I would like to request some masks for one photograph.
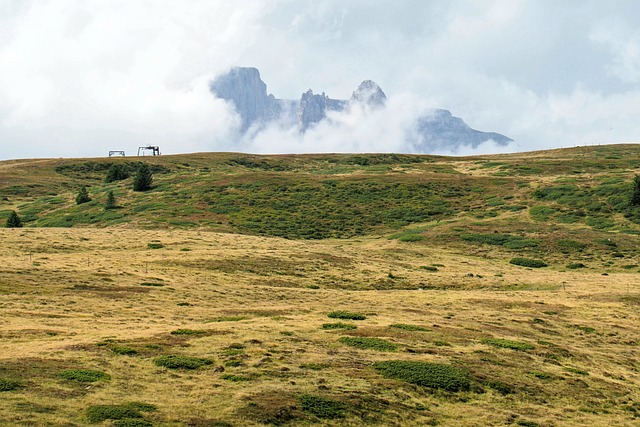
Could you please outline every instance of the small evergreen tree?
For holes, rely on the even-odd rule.
[[[145,163],[140,166],[134,178],[133,187],[133,191],[146,191],[150,189],[153,180],[152,173],[147,163]]]
[[[113,164],[109,169],[105,178],[105,182],[108,183],[123,180],[129,178],[129,172],[126,166],[124,165]]]
[[[633,186],[633,191],[630,203],[633,206],[640,206],[640,175],[635,175]]]
[[[83,186],[77,195],[75,200],[78,205],[81,204],[86,203],[91,201],[91,199],[88,193],[86,186]]]
[[[117,207],[116,203],[116,199],[114,195],[113,191],[109,191],[107,195],[107,201],[106,199],[105,209],[114,209]]]
[[[11,211],[11,212],[8,217],[6,223],[6,227],[9,228],[19,228],[23,226],[21,219],[15,211]]]

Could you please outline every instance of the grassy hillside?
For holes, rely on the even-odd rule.
[[[640,159],[638,145],[577,148],[511,155],[458,158],[394,155],[257,156],[225,153],[119,159],[20,160],[0,163],[0,222],[15,209],[25,222],[25,228],[0,230],[0,425],[185,427],[189,426],[334,425],[546,426],[637,425],[640,414],[639,335],[640,267],[638,211],[629,202]],[[116,162],[135,172],[141,159],[153,165],[155,186],[148,192],[132,192],[132,178],[105,184],[106,171]],[[87,185],[92,202],[76,205],[74,199],[82,185]],[[107,192],[114,191],[119,209],[104,210]]]

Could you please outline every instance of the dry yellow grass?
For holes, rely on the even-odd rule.
[[[350,409],[343,420],[318,419],[303,413],[289,424],[362,425],[507,425],[528,422],[543,426],[637,425],[634,402],[640,402],[638,363],[640,287],[635,273],[610,273],[607,277],[593,270],[571,272],[523,269],[496,258],[461,254],[449,249],[376,238],[346,240],[300,241],[194,231],[75,229],[0,229],[0,378],[16,379],[25,387],[0,394],[1,425],[86,425],[85,409],[91,405],[140,401],[156,405],[158,410],[146,416],[158,426],[214,425],[216,421],[238,426],[261,425],[260,413],[294,407],[300,393],[328,396],[347,403]],[[375,360],[402,359],[451,363],[469,369],[480,389],[452,394],[432,391],[381,377],[370,367]],[[181,354],[211,358],[215,364],[195,371],[175,371],[153,365],[153,358],[163,354]],[[337,342],[344,335],[384,338],[400,346],[396,354],[352,348]],[[333,321],[326,316],[335,309],[367,314],[354,331],[322,330],[321,324]],[[61,369],[96,369],[109,373],[111,381],[77,385],[58,378]],[[503,338],[533,344],[536,349],[524,352],[492,347],[481,341],[486,338]],[[109,349],[114,345],[136,348],[137,356],[118,355]],[[171,331],[182,328],[206,331],[201,335],[170,335]],[[493,380],[512,387],[512,393],[503,395],[490,385]],[[392,324],[421,325],[427,332],[390,328]],[[419,268],[439,264],[437,273]],[[223,379],[229,373],[248,381]],[[149,249],[148,243],[162,244],[161,249]],[[234,342],[245,348],[228,350]],[[141,283],[160,283],[165,286],[145,286]]]

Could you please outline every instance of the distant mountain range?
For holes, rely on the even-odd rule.
[[[237,67],[210,83],[210,90],[215,96],[233,103],[241,119],[241,131],[245,133],[250,130],[258,131],[264,126],[276,120],[290,126],[297,126],[300,132],[304,132],[326,118],[327,111],[344,112],[352,103],[363,103],[372,108],[384,108],[388,97],[377,84],[370,80],[363,81],[353,93],[349,100],[330,99],[325,93],[315,94],[310,90],[302,94],[299,100],[278,99],[267,93],[267,86],[261,79],[259,71],[255,68]],[[417,119],[415,126],[414,141],[410,141],[412,147],[418,152],[427,153],[439,150],[455,150],[465,146],[474,148],[486,141],[491,140],[500,145],[507,145],[512,139],[499,133],[478,131],[469,127],[461,118],[455,117],[447,110],[435,109]]]

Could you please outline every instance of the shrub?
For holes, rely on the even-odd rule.
[[[630,205],[635,206],[639,206],[640,204],[640,175],[635,175],[633,183],[633,190],[632,195],[630,201]]]
[[[298,397],[302,410],[322,419],[329,419],[344,418],[345,414],[344,413],[347,408],[345,403],[329,399],[324,397],[306,394],[305,394]]]
[[[153,423],[149,421],[141,419],[129,418],[127,419],[123,419],[114,421],[113,424],[114,427],[152,427]]]
[[[515,257],[517,258],[514,258],[509,261],[511,264],[532,268],[539,268],[546,267],[549,265],[544,262],[545,261],[526,258]]]
[[[521,249],[538,246],[539,242],[535,239],[530,239],[509,234],[499,233],[470,233],[461,235],[462,239],[469,242],[485,244],[497,246],[502,246],[509,249]]]
[[[197,369],[203,366],[212,364],[213,363],[210,359],[202,358],[180,355],[164,355],[166,356],[161,356],[155,359],[154,362],[157,366],[165,367],[171,369]]]
[[[86,186],[83,186],[80,190],[75,199],[75,200],[78,205],[92,201],[88,193]]]
[[[349,330],[353,330],[357,328],[358,327],[354,325],[341,322],[338,322],[334,323],[326,323],[322,325],[322,329],[329,330],[338,329]]]
[[[335,311],[328,314],[329,319],[330,318],[342,319],[353,320],[365,320],[366,316],[361,314],[347,311]]]
[[[6,223],[6,228],[19,228],[23,226],[21,219],[15,211],[11,211],[11,212],[8,217]]]
[[[527,343],[511,340],[505,339],[489,338],[481,340],[482,343],[496,347],[517,350],[522,351],[531,350],[536,347],[532,345]]]
[[[11,380],[0,378],[0,392],[9,391],[15,390],[21,387],[20,383]]]
[[[109,169],[105,178],[105,183],[109,183],[126,179],[129,177],[129,173],[128,168],[123,165],[116,164],[112,164]]]
[[[421,266],[420,268],[424,270],[432,272],[436,272],[439,271],[437,267],[433,266]]]
[[[141,285],[139,286],[157,287],[161,287],[166,286],[162,283],[152,282],[144,282],[139,284]]]
[[[399,241],[404,242],[416,242],[424,240],[424,236],[417,234],[405,234],[398,238]]]
[[[373,349],[379,351],[391,351],[389,352],[397,351],[397,345],[386,340],[378,338],[366,337],[342,337],[338,340],[342,343],[354,347],[364,349]]]
[[[468,390],[470,386],[469,372],[464,369],[445,364],[423,362],[415,361],[394,360],[388,361],[376,362],[373,367],[385,377],[397,379],[421,386],[437,389],[442,389],[453,392]]]
[[[90,423],[99,423],[106,420],[117,420],[142,418],[142,414],[134,408],[125,404],[123,405],[97,405],[91,406],[86,410],[87,417]]]
[[[201,335],[206,334],[206,331],[202,330],[182,329],[178,329],[170,332],[170,334],[175,335]]]
[[[160,249],[164,247],[164,245],[160,243],[148,243],[147,246],[150,249]]]
[[[105,381],[110,379],[109,375],[103,372],[94,370],[82,369],[71,369],[60,372],[59,376],[65,379],[73,381],[82,382],[88,382]]]
[[[138,354],[137,350],[131,347],[125,346],[119,346],[113,345],[115,346],[110,346],[109,349],[113,352],[120,355],[134,355]]]
[[[414,331],[427,332],[430,330],[426,328],[421,326],[416,325],[404,324],[393,324],[389,327],[410,331]]]
[[[115,209],[117,206],[116,198],[115,197],[113,191],[109,191],[107,195],[107,199],[105,203],[105,209],[109,210],[110,209]]]
[[[234,382],[243,382],[252,380],[249,377],[240,375],[229,374],[225,374],[221,376],[222,379]]]
[[[566,265],[567,270],[568,269],[579,269],[588,267],[585,264],[581,263],[570,263]]]
[[[150,169],[148,164],[143,163],[138,170],[134,178],[133,185],[133,190],[138,192],[142,192],[151,189],[153,178],[152,173]]]

